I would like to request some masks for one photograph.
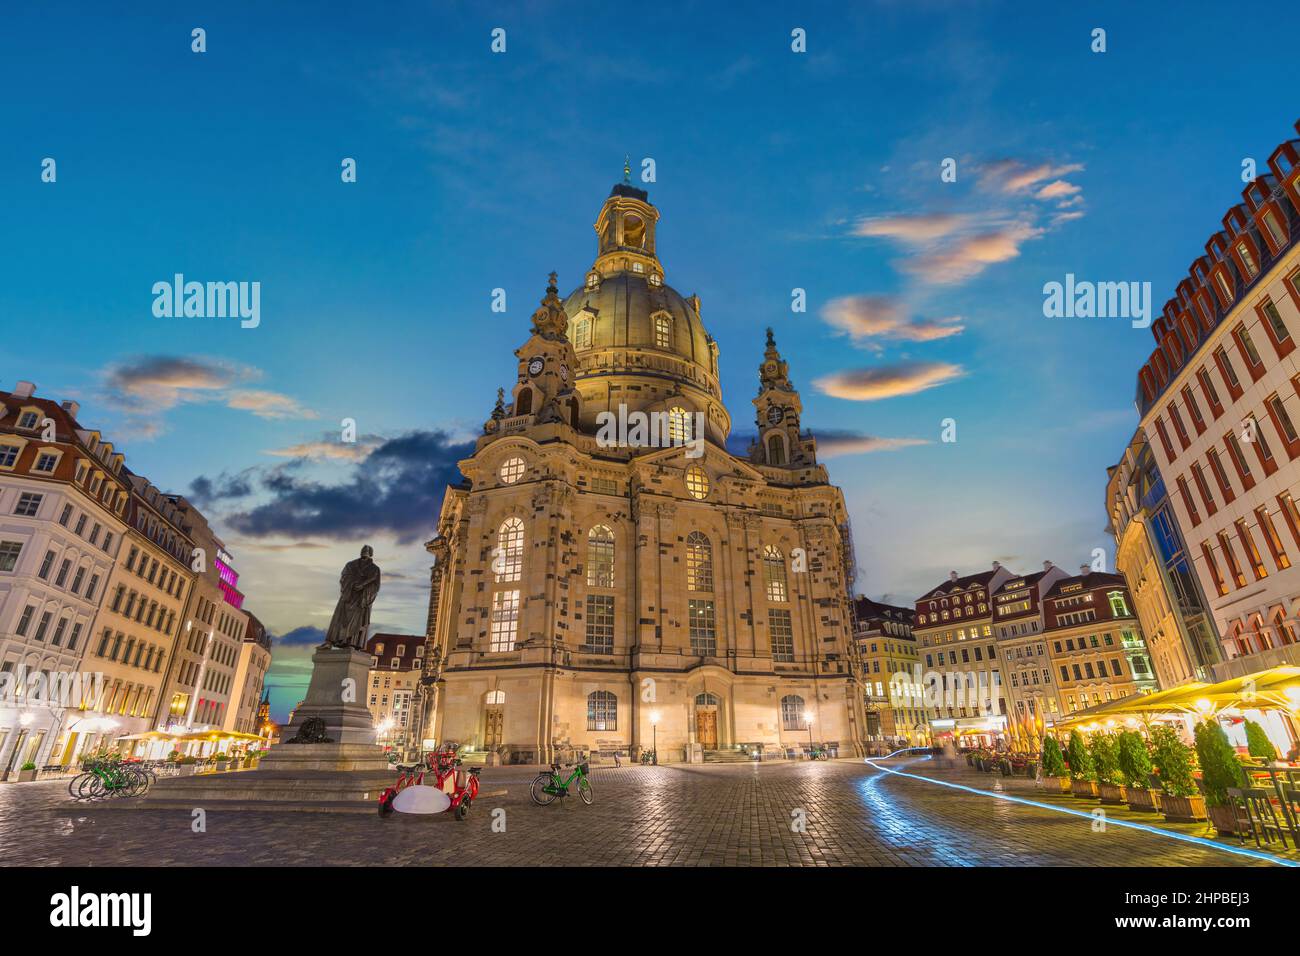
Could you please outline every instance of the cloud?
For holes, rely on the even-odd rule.
[[[195,478],[191,483],[189,492],[187,496],[193,503],[201,508],[206,507],[218,501],[245,497],[253,493],[253,469],[247,469],[233,477],[225,472],[213,479],[202,476]]]
[[[262,390],[242,390],[230,393],[226,400],[227,406],[235,409],[246,410],[259,417],[270,419],[293,418],[314,418],[319,417],[317,413],[304,407],[294,399],[278,393]]]
[[[385,441],[380,436],[368,435],[360,437],[354,442],[346,443],[335,437],[326,436],[319,440],[306,442],[278,449],[270,449],[263,452],[267,455],[298,459],[362,461],[379,445]]]
[[[277,392],[243,387],[263,376],[259,369],[226,360],[195,356],[152,355],[135,357],[109,367],[106,371],[103,386],[103,399],[106,405],[120,409],[127,417],[129,427],[136,436],[153,438],[165,431],[161,415],[182,404],[218,402],[229,408],[246,411],[263,418],[315,418],[317,414],[290,397]]]
[[[838,431],[816,431],[818,457],[827,458],[857,454],[894,451],[907,447],[930,444],[931,440],[915,438],[892,438],[873,436],[854,432]]]
[[[1063,180],[1057,180],[1039,189],[1034,195],[1036,199],[1044,200],[1059,199],[1075,195],[1081,192],[1081,187]]]
[[[309,626],[300,626],[289,631],[282,635],[269,634],[274,647],[314,647],[323,643],[325,638],[325,631],[320,628]]]
[[[930,243],[951,235],[965,226],[969,218],[962,215],[934,213],[930,214],[904,214],[863,219],[852,229],[855,236],[888,238],[914,244]]]
[[[1056,178],[1085,170],[1083,164],[1068,164],[1057,166],[1050,163],[1041,163],[1030,165],[1015,159],[1005,159],[980,166],[977,174],[979,183],[982,188],[1004,194],[1014,194],[1026,192],[1035,185],[1047,179]]]
[[[900,302],[893,297],[878,295],[857,295],[833,299],[824,306],[820,315],[828,324],[846,333],[856,342],[880,339],[899,341],[924,342],[947,338],[961,333],[965,329],[959,317],[955,316],[938,319],[912,319],[907,316]]]
[[[816,379],[813,385],[824,394],[855,401],[871,401],[917,393],[952,381],[964,375],[962,367],[951,363],[913,361],[887,366],[844,370]]]
[[[266,496],[265,500],[224,516],[226,525],[240,534],[255,538],[282,536],[354,541],[365,534],[391,532],[400,544],[410,543],[432,533],[446,485],[463,480],[456,463],[473,452],[474,442],[453,443],[444,431],[415,431],[384,441],[351,469],[351,474],[337,484],[311,480],[296,475],[288,466],[257,469],[257,492]]]
[[[1019,257],[1021,246],[1026,242],[1041,237],[1046,231],[1025,221],[1017,221],[966,237],[957,242],[904,262],[903,269],[933,284],[950,284],[963,281],[979,274],[991,265]]]

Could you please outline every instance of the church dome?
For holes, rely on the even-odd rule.
[[[625,183],[616,185],[602,207],[595,226],[598,237],[598,254],[582,285],[568,295],[563,304],[568,320],[567,335],[578,358],[574,384],[583,397],[584,424],[598,412],[622,404],[630,410],[649,411],[681,406],[706,415],[709,436],[724,444],[730,423],[722,399],[718,376],[717,346],[702,324],[698,296],[684,297],[665,282],[656,247],[656,228],[659,215],[644,191]]]
[[[711,340],[692,302],[667,285],[652,286],[646,276],[627,272],[619,272],[601,280],[595,288],[579,287],[565,299],[564,307],[570,321],[567,334],[579,352],[579,359],[584,369],[583,353],[613,348],[639,348],[672,354],[697,365],[706,373],[712,373]],[[589,320],[589,328],[579,331],[575,324],[581,316]],[[575,334],[581,332],[581,348]]]

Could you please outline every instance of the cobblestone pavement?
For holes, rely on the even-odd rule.
[[[135,810],[78,805],[67,797],[65,780],[0,786],[0,850],[5,865],[566,865],[809,866],[1140,865],[1269,865],[1262,861],[1145,832],[1111,826],[1095,833],[1090,820],[882,772],[858,761],[808,763],[607,768],[593,771],[594,805],[589,807],[572,798],[543,808],[532,805],[526,791],[534,772],[521,768],[485,769],[483,790],[509,789],[505,797],[481,797],[464,823],[446,814],[429,817],[215,810],[207,815],[207,832],[193,833],[189,811]],[[493,832],[493,809],[505,809],[506,832]],[[986,788],[992,784],[955,773],[951,778]],[[895,765],[932,774],[921,762]],[[793,826],[799,813],[807,820],[803,833]]]

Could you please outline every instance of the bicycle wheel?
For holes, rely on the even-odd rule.
[[[148,775],[139,768],[133,767],[128,769],[125,775],[125,785],[124,796],[136,796],[141,795],[149,790],[150,782]]]
[[[578,794],[583,802],[587,805],[592,805],[594,797],[592,788],[588,778],[584,777],[579,780],[577,787]]]
[[[551,774],[544,773],[538,775],[530,786],[529,793],[533,802],[540,806],[546,806],[555,800],[557,795],[553,787],[553,778]]]
[[[69,785],[69,792],[73,799],[80,801],[88,800],[90,797],[92,781],[99,779],[92,773],[81,773],[74,777]]]
[[[101,799],[105,797],[107,793],[105,786],[104,779],[98,774],[93,772],[86,775],[86,782],[78,789],[82,799],[89,801],[93,801]]]

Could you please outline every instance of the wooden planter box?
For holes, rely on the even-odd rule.
[[[1206,811],[1211,823],[1220,834],[1231,835],[1239,835],[1249,833],[1249,821],[1241,816],[1235,803],[1230,803],[1225,806],[1207,807]]]
[[[1143,788],[1127,788],[1128,805],[1131,810],[1149,812],[1158,812],[1161,808],[1163,795],[1161,791]]]
[[[1045,776],[1043,779],[1043,787],[1050,793],[1069,793],[1071,790],[1070,778],[1067,776]]]
[[[1163,794],[1161,800],[1161,808],[1166,820],[1173,822],[1183,822],[1187,823],[1204,821],[1208,820],[1204,797],[1198,794],[1190,797],[1185,797]]]
[[[1097,782],[1078,778],[1070,778],[1070,792],[1072,796],[1086,799],[1095,798],[1099,796]]]
[[[1116,805],[1125,804],[1127,801],[1126,786],[1118,785],[1103,782],[1097,784],[1098,794],[1102,803]]]

